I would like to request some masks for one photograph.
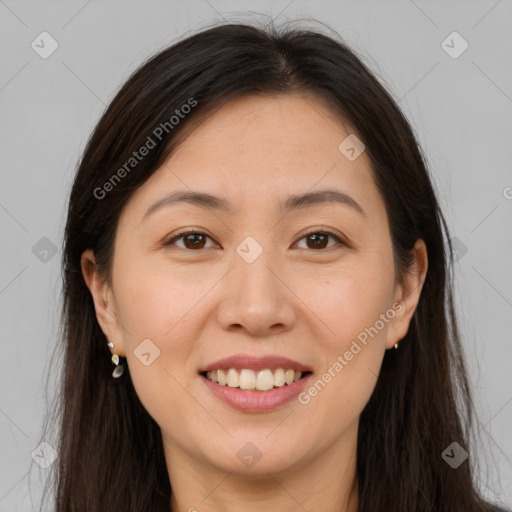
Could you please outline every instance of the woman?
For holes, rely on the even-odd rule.
[[[202,31],[158,53],[133,74],[113,100],[91,136],[77,172],[70,196],[63,257],[65,366],[62,396],[61,433],[56,488],[56,511],[348,511],[497,511],[483,500],[473,480],[474,462],[470,449],[473,406],[454,313],[450,267],[452,259],[448,233],[422,155],[408,123],[386,90],[343,42],[316,32],[227,24]]]

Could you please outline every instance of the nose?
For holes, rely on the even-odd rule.
[[[272,336],[292,329],[297,317],[297,299],[286,280],[284,273],[272,257],[269,251],[264,251],[253,263],[248,263],[237,256],[234,260],[235,267],[225,277],[223,297],[217,311],[217,319],[222,328],[227,331],[245,331],[248,335],[260,337]]]

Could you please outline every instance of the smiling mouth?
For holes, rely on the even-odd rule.
[[[289,386],[312,373],[311,371],[302,372],[287,368],[265,369],[257,371],[250,369],[242,369],[230,368],[201,372],[202,376],[211,381],[220,385],[247,391],[266,391],[285,386]]]

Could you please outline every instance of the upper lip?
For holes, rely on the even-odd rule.
[[[201,368],[198,373],[227,368],[260,370],[267,369],[278,369],[276,368],[290,369],[303,372],[312,371],[311,367],[300,363],[286,357],[275,355],[259,356],[240,354],[220,359]]]

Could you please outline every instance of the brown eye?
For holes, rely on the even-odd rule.
[[[306,239],[306,243],[307,249],[320,250],[327,250],[332,248],[334,246],[327,247],[329,237],[334,238],[339,244],[344,245],[343,241],[339,237],[333,233],[321,231],[313,231],[303,236],[300,240]]]
[[[168,246],[175,245],[175,242],[182,239],[183,241],[183,246],[178,246],[178,247],[190,250],[196,250],[205,248],[206,239],[211,239],[209,236],[201,232],[189,231],[175,236],[163,245]]]

